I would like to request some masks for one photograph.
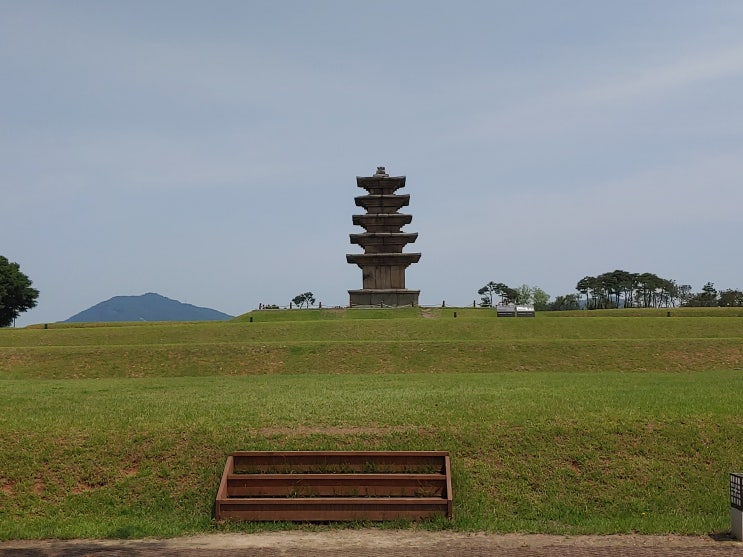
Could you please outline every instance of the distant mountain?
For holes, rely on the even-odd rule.
[[[94,322],[169,321],[188,321],[225,320],[233,317],[213,309],[205,308],[179,302],[154,293],[148,293],[140,296],[117,296],[93,306],[69,318],[64,322]]]

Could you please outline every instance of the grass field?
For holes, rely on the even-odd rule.
[[[449,450],[453,458],[454,522],[432,521],[422,527],[470,530],[566,533],[722,533],[729,528],[728,472],[743,470],[743,321],[735,310],[639,312],[580,312],[574,315],[541,314],[535,319],[499,319],[489,310],[448,309],[260,311],[221,323],[66,325],[0,330],[0,539],[54,537],[117,537],[168,536],[195,532],[283,528],[289,525],[217,524],[212,519],[212,507],[226,454],[234,450],[354,449],[365,450]]]

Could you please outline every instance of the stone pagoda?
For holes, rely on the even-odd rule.
[[[409,205],[409,195],[399,195],[395,193],[398,189],[405,187],[406,176],[390,177],[386,172],[384,167],[378,167],[374,177],[357,177],[357,186],[366,190],[369,194],[355,197],[356,205],[366,210],[365,215],[353,215],[353,224],[363,227],[366,232],[350,235],[350,241],[364,249],[364,254],[347,254],[347,263],[357,265],[362,269],[363,287],[359,290],[349,290],[350,306],[417,306],[420,291],[407,289],[405,283],[405,270],[410,264],[419,262],[421,253],[402,253],[403,248],[406,244],[415,242],[419,234],[402,232],[402,227],[412,221],[412,215],[398,213],[402,207]]]

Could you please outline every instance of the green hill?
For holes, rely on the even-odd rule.
[[[117,296],[93,306],[68,318],[65,322],[127,322],[146,321],[150,322],[167,321],[198,321],[231,319],[231,316],[215,310],[184,303],[153,293],[148,293],[138,296]]]
[[[734,311],[656,313],[580,313],[572,317],[540,314],[534,319],[504,319],[485,309],[415,309],[399,310],[271,310],[251,312],[227,322],[65,324],[0,330],[0,383],[4,409],[0,417],[0,537],[139,537],[294,526],[213,524],[211,510],[226,454],[234,450],[350,449],[355,450],[449,450],[453,458],[454,522],[433,522],[424,527],[469,530],[568,533],[722,533],[728,529],[728,473],[742,467],[740,444],[743,439],[743,323]]]

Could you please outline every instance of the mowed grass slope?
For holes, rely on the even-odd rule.
[[[138,324],[0,330],[0,538],[165,536],[219,530],[250,530],[275,526],[213,523],[212,506],[226,455],[233,450],[357,449],[362,450],[449,450],[453,456],[455,521],[432,521],[426,527],[468,530],[578,533],[644,532],[709,533],[729,529],[728,472],[743,469],[743,320],[725,311],[701,317],[623,317],[499,319],[487,310],[410,310],[325,310],[254,312],[228,323]]]
[[[112,326],[60,326],[2,331],[0,342],[4,357],[0,362],[0,378],[33,378],[133,377],[299,373],[435,373],[513,371],[695,371],[743,367],[741,344],[743,321],[718,311],[718,316],[681,319],[661,317],[639,319],[596,316],[591,319],[574,318],[498,319],[490,310],[426,310],[423,318],[420,310],[308,310],[255,312],[231,322],[136,324]]]

